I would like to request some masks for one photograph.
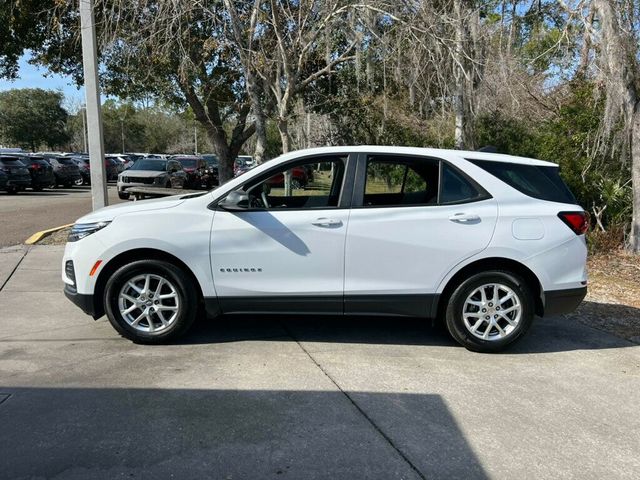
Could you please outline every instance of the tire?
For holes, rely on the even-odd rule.
[[[18,188],[14,187],[10,187],[6,190],[8,194],[14,195],[18,194]]]
[[[173,341],[185,333],[195,320],[198,308],[198,299],[196,293],[196,287],[190,277],[178,267],[168,262],[157,260],[147,259],[133,262],[123,266],[114,272],[107,282],[104,294],[104,303],[107,316],[113,327],[124,337],[136,343],[145,344],[161,344]],[[171,298],[161,300],[150,298],[156,291],[159,279],[165,282],[160,294],[164,296],[176,294]],[[149,281],[150,287],[148,291],[143,288],[147,277],[151,277]],[[135,308],[127,315],[123,316],[121,307],[126,309]],[[164,307],[176,310],[165,310],[161,313],[151,309]],[[132,281],[135,286],[143,291],[139,293],[130,286]],[[142,319],[135,325],[134,316]],[[133,298],[137,302],[126,300],[126,296]],[[146,310],[136,307],[141,304]],[[160,318],[160,314],[165,319],[164,323]],[[149,321],[154,328],[148,327]],[[138,296],[128,295],[133,292]],[[145,310],[149,314],[144,316]]]
[[[455,289],[450,298],[446,310],[446,325],[449,332],[455,340],[469,350],[477,352],[489,353],[501,351],[521,338],[531,326],[534,315],[534,301],[531,289],[522,278],[510,272],[497,270],[475,274],[464,281]],[[484,285],[485,302],[482,301],[482,289]],[[497,291],[498,301],[493,302]],[[495,286],[499,286],[496,291]]]
[[[128,200],[130,197],[130,195],[131,194],[118,191],[118,197],[123,200]]]
[[[73,183],[67,183],[69,182],[65,183],[64,182],[63,186],[68,189],[72,188],[73,187]]]
[[[32,188],[33,191],[36,192],[41,192],[43,190],[43,186],[41,185],[34,185]]]

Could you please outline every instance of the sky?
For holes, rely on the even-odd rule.
[[[19,78],[14,81],[10,81],[0,78],[0,91],[18,88],[38,88],[56,90],[61,90],[65,96],[66,103],[84,103],[84,89],[76,87],[70,77],[54,74],[47,73],[46,69],[29,64],[28,61],[31,55],[27,54],[20,59],[19,66]]]

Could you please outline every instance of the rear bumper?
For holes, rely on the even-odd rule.
[[[80,294],[74,291],[66,284],[64,288],[64,293],[67,298],[73,303],[77,306],[85,313],[91,316],[95,319],[100,317],[102,315],[97,314],[95,306],[94,297],[92,294]]]
[[[29,177],[24,177],[12,178],[10,177],[7,183],[8,188],[9,187],[23,187],[23,188],[32,186],[31,185],[31,179],[30,175]]]
[[[31,184],[32,182],[32,186],[47,186],[51,185],[55,182],[55,178],[53,174],[50,175],[33,177],[32,176]]]
[[[587,286],[578,288],[561,290],[549,290],[544,292],[544,316],[550,316],[574,312],[573,311],[578,307],[585,297],[587,292]]]

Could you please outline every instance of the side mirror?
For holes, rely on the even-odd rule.
[[[226,198],[219,202],[218,205],[221,208],[228,211],[243,211],[248,209],[249,205],[249,197],[247,193],[241,190],[236,190],[229,193]]]

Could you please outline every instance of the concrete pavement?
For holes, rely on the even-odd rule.
[[[39,192],[28,190],[14,196],[0,191],[0,248],[3,247],[21,244],[35,232],[66,224],[72,223],[78,218],[92,211],[90,189],[89,185],[80,187],[49,189]],[[110,204],[121,202],[117,195],[116,187],[112,185],[108,190]]]
[[[104,319],[93,322],[63,297],[59,275],[62,247],[0,250],[0,343],[0,478],[347,478],[523,478],[636,478],[640,467],[640,346],[562,318],[538,320],[526,340],[504,355],[473,354],[454,344],[442,330],[413,319],[229,317],[213,322],[200,321],[182,343],[168,346],[138,346],[120,338]]]

